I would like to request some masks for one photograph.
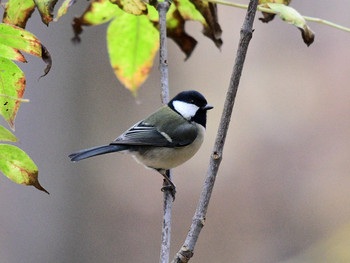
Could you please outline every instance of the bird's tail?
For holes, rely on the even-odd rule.
[[[69,157],[73,162],[80,161],[80,160],[95,156],[113,152],[116,152],[125,150],[127,148],[123,145],[113,145],[109,144],[111,145],[105,145],[91,148],[82,150],[75,153],[70,154]]]

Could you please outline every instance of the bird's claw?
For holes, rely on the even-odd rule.
[[[176,189],[175,185],[166,184],[165,183],[161,189],[162,192],[169,192],[171,195],[173,199],[174,202],[175,200]]]

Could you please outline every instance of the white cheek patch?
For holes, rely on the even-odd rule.
[[[199,108],[199,107],[193,104],[188,103],[181,101],[174,100],[173,103],[174,109],[181,114],[184,118],[189,120],[190,119],[195,115]]]

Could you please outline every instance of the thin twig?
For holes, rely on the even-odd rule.
[[[157,1],[152,3],[158,11],[159,15],[159,23],[160,45],[159,57],[160,61],[159,64],[159,68],[161,75],[161,96],[162,104],[166,105],[169,101],[168,61],[167,56],[167,50],[166,15],[172,1],[168,0],[163,2]],[[171,189],[167,190],[164,190],[163,209],[163,214],[162,233],[161,238],[160,263],[168,263],[170,255],[170,248],[171,226],[171,213],[172,209],[173,197],[171,194]],[[169,179],[172,180],[172,174],[171,170],[167,170],[166,172]]]
[[[0,94],[0,97],[3,97],[15,100],[22,102],[30,102],[30,100],[28,99],[24,99],[18,98],[11,96],[3,94]]]
[[[253,23],[257,7],[258,0],[250,0],[250,1],[245,20],[240,33],[241,36],[236,56],[236,58],[227,93],[224,107],[213,151],[211,157],[206,179],[195,214],[192,220],[192,224],[186,239],[181,249],[177,253],[172,262],[175,263],[187,263],[193,255],[194,248],[198,239],[200,232],[204,225],[208,206],[215,181],[216,177],[222,158],[223,149],[231,117],[236,95],[249,43],[252,37],[253,28]]]
[[[302,16],[305,20],[309,21],[326,25],[332,27],[348,32],[350,32],[350,28],[331,22],[330,21],[319,18],[311,17],[302,15]],[[247,9],[248,7],[248,5],[236,3],[231,2],[223,0],[205,0],[208,2],[220,4],[234,7],[243,9]],[[279,13],[268,8],[265,8],[261,6],[257,6],[257,11],[265,12],[266,13],[277,14]]]

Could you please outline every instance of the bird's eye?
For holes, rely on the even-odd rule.
[[[190,103],[193,104],[194,104],[194,100],[190,100]]]

